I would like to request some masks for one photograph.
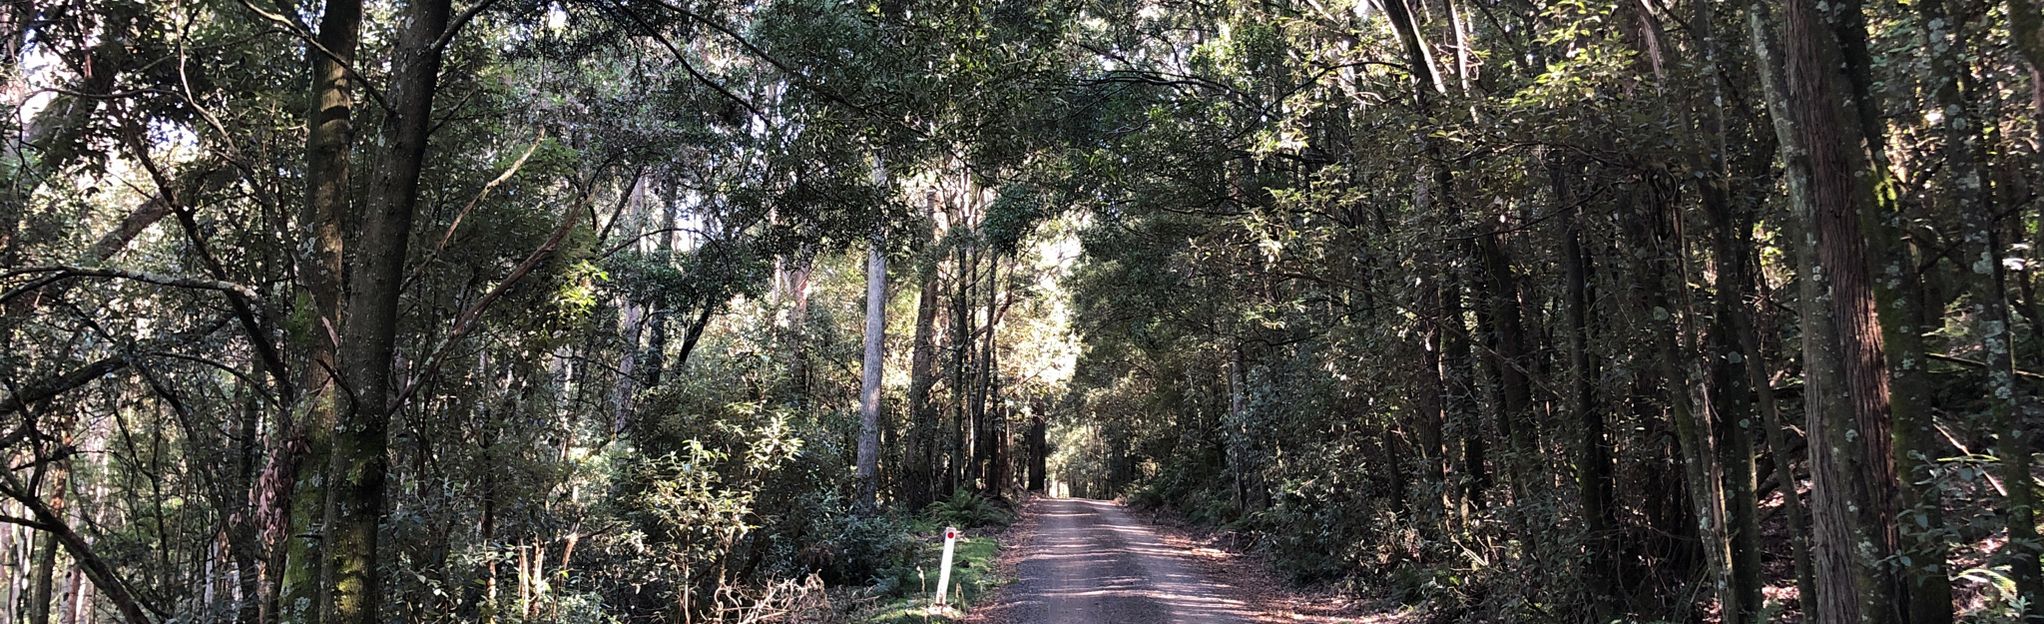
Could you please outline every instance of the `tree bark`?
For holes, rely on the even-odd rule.
[[[318,624],[326,602],[326,582],[319,576],[328,465],[333,430],[338,426],[338,336],[341,304],[345,219],[350,213],[353,87],[345,63],[352,63],[358,46],[362,14],[361,0],[332,0],[326,4],[316,40],[325,51],[308,47],[306,58],[312,74],[309,97],[305,198],[298,217],[308,243],[298,261],[297,312],[290,339],[298,356],[299,392],[280,452],[273,453],[261,487],[272,499],[262,508],[280,510],[284,517],[263,518],[266,544],[284,543],[271,565],[276,572],[273,611],[284,624]]]
[[[388,425],[394,410],[394,360],[402,280],[427,145],[443,49],[438,42],[448,28],[450,0],[415,0],[406,7],[389,92],[393,110],[383,123],[379,174],[362,207],[349,275],[340,357],[349,391],[346,412],[334,434],[328,481],[333,489],[328,507],[322,576],[331,580],[331,603],[323,620],[327,624],[368,624],[377,620],[382,603],[378,527],[385,513]]]
[[[1764,439],[1774,460],[1784,498],[1800,600],[1807,612],[1818,596],[1810,553],[1811,531],[1789,443],[1767,371],[1758,365],[1765,361],[1763,343],[1757,329],[1750,324],[1742,329],[1741,341],[1747,353],[1756,354],[1754,363],[1748,366],[1749,383],[1754,388],[1761,413],[1766,420]],[[1803,214],[1807,209],[1809,187],[1808,170],[1795,138],[1795,129],[1786,106],[1787,79],[1780,65],[1780,44],[1775,36],[1771,2],[1759,1],[1748,5],[1747,27],[1756,62],[1760,69],[1762,92],[1776,140],[1778,159],[1783,162],[1784,179],[1794,216]],[[1797,253],[1798,273],[1807,274]]]
[[[1814,565],[1819,595],[1810,612],[1822,622],[1890,623],[1905,617],[1895,581],[1882,566],[1895,551],[1894,510],[1898,488],[1893,464],[1889,382],[1882,332],[1862,224],[1872,196],[1850,113],[1841,106],[1848,94],[1839,45],[1814,0],[1790,0],[1786,6],[1784,67],[1787,87],[1786,104],[1795,131],[1788,141],[1800,149],[1809,174],[1809,197],[1801,218],[1810,252],[1808,271],[1799,276],[1805,281],[1804,323],[1831,327],[1805,331],[1809,397],[1813,475]]]
[[[909,472],[905,480],[905,501],[910,510],[920,509],[932,502],[939,468],[937,441],[940,437],[938,408],[934,394],[936,379],[936,318],[939,305],[939,285],[936,268],[941,258],[932,254],[918,263],[918,291],[910,367],[910,445]]]
[[[870,245],[867,258],[866,309],[860,402],[860,431],[857,448],[858,505],[869,513],[877,508],[880,409],[883,377],[887,262],[882,244],[877,235]]]
[[[1897,580],[1895,599],[1906,606],[1905,619],[1913,624],[1949,623],[1953,620],[1952,591],[1946,567],[1949,552],[1939,489],[1927,478],[1916,478],[1935,464],[1929,455],[1944,445],[1936,439],[1932,421],[1930,380],[1925,369],[1927,358],[1922,336],[1926,318],[1922,280],[1915,252],[1906,243],[1903,230],[1905,217],[1900,184],[1888,156],[1888,141],[1879,99],[1874,93],[1873,66],[1865,11],[1860,0],[1842,0],[1825,15],[1839,42],[1859,133],[1857,151],[1869,185],[1870,209],[1860,213],[1889,379],[1888,409],[1892,423],[1891,470],[1898,473],[1899,486],[1892,501],[1883,501],[1878,509],[1898,550],[1910,558]],[[1910,523],[1898,522],[1905,511],[1914,518]]]

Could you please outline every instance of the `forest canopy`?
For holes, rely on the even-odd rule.
[[[1003,525],[1039,496],[1113,498],[1231,536],[1293,583],[1376,599],[1431,622],[2044,623],[2036,457],[2044,442],[2044,7],[2027,0],[6,0],[0,21],[0,333],[0,621],[29,623],[874,622],[860,605],[922,593],[935,527]]]

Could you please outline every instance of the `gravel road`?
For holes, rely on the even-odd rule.
[[[1004,590],[1003,620],[1017,624],[1247,624],[1255,620],[1253,606],[1237,597],[1242,591],[1225,580],[1205,573],[1185,554],[1165,546],[1154,529],[1113,502],[1046,498],[1037,500],[1030,511],[1037,522],[1022,543],[1023,553],[1015,568],[1017,580]]]

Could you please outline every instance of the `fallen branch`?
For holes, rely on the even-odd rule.
[[[1930,359],[1959,364],[1975,368],[1989,368],[1988,363],[1943,353],[1926,353]],[[2044,381],[2044,373],[2040,373],[2021,369],[2014,369],[2014,377],[2028,379],[2036,381]]]

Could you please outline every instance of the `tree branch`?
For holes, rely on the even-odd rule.
[[[129,280],[170,287],[218,291],[232,298],[254,300],[260,298],[251,287],[227,281],[159,274],[134,270],[109,267],[91,267],[67,265],[41,265],[8,270],[0,273],[0,279],[4,279],[37,274],[52,274],[46,279],[39,279],[29,284],[0,294],[0,304],[4,304],[18,297],[59,280],[74,277],[92,277]]]
[[[561,222],[540,247],[533,251],[502,280],[485,293],[481,299],[460,313],[448,333],[435,346],[417,368],[418,374],[412,376],[391,403],[392,412],[400,408],[440,364],[447,349],[471,330],[484,311],[510,288],[537,267],[539,263],[553,253],[578,221],[582,210],[572,207],[565,212]]]
[[[1990,365],[1985,362],[1970,359],[1948,354],[1931,352],[1926,354],[1930,359],[1963,365],[1975,368],[1986,368]],[[2014,369],[2014,376],[2025,379],[2036,381],[2044,381],[2044,373],[2020,369]]]
[[[29,526],[48,533],[64,546],[92,582],[119,611],[123,620],[133,624],[148,624],[153,621],[149,615],[168,616],[168,611],[144,602],[113,570],[112,566],[97,554],[86,540],[61,519],[60,515],[39,497],[23,490],[11,472],[0,473],[0,493],[23,504],[34,516],[34,520],[0,516],[0,521]]]
[[[29,406],[48,400],[128,367],[130,363],[126,358],[116,355],[90,363],[59,376],[16,389],[10,396],[0,402],[0,417],[22,411]],[[224,317],[196,331],[169,336],[155,342],[162,343],[181,343],[194,341],[211,334],[228,322]],[[25,422],[19,429],[0,437],[0,448],[4,448],[32,433]]]

